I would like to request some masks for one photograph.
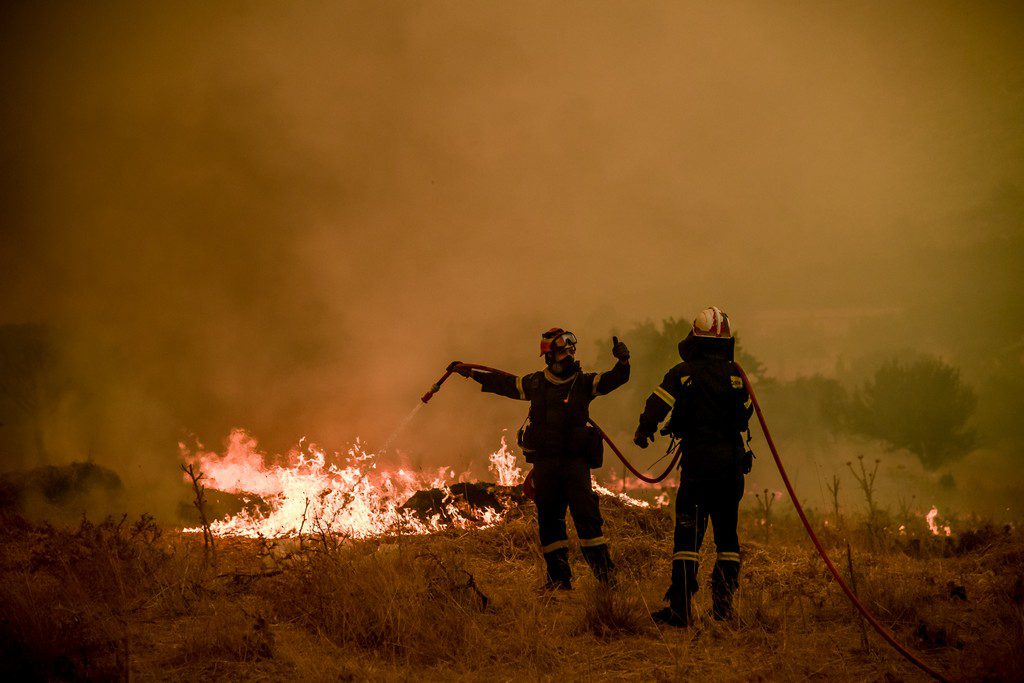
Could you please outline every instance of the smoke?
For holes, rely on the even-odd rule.
[[[194,437],[212,448],[234,427],[247,427],[271,450],[283,450],[303,436],[337,448],[357,435],[380,444],[453,357],[523,371],[535,369],[538,332],[557,324],[577,331],[585,365],[611,362],[595,340],[648,318],[688,317],[711,302],[729,311],[748,348],[780,377],[835,369],[836,360],[910,346],[949,357],[968,353],[967,342],[947,330],[930,285],[978,224],[967,219],[1001,186],[1024,187],[1024,61],[1018,48],[1022,17],[997,5],[823,6],[813,2],[688,4],[562,3],[353,3],[211,6],[198,3],[11,6],[3,9],[3,248],[0,252],[0,323],[43,323],[58,331],[63,365],[78,387],[63,411],[77,420],[51,419],[47,437],[67,460],[93,457],[159,497],[176,478],[177,441]],[[400,446],[429,462],[464,463],[494,450],[500,429],[518,426],[523,406],[473,394],[457,377],[407,431]],[[1015,311],[1002,338],[1020,344],[1019,251],[989,306]],[[981,269],[964,268],[941,291],[961,309]],[[31,459],[14,436],[4,435],[0,455],[13,467]],[[640,411],[611,396],[594,411]],[[921,321],[936,335],[918,336]]]

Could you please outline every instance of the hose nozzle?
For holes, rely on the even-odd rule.
[[[421,398],[422,403],[426,404],[440,389],[445,380],[453,373],[449,369],[439,380],[432,385],[428,391]]]

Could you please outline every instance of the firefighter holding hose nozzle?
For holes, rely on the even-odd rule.
[[[744,475],[750,471],[753,456],[747,447],[749,440],[748,421],[753,412],[752,403],[734,361],[735,340],[732,335],[728,316],[717,307],[709,307],[694,320],[692,332],[678,345],[682,362],[672,368],[648,398],[633,440],[640,448],[647,448],[663,419],[670,417],[662,433],[676,439],[681,450],[679,490],[677,494],[671,581],[666,597],[670,605],[652,615],[657,622],[680,627],[692,625],[691,597],[698,589],[697,581],[699,552],[710,516],[718,557],[712,575],[712,616],[719,621],[732,616],[732,598],[738,586],[740,559],[737,530],[739,505],[744,489]]]
[[[613,368],[604,373],[585,373],[575,358],[577,340],[574,334],[561,328],[553,328],[542,334],[540,350],[547,366],[544,370],[521,376],[500,374],[468,368],[454,361],[448,369],[481,383],[481,391],[530,402],[528,417],[519,432],[518,441],[527,462],[532,465],[541,549],[546,563],[546,589],[571,590],[572,574],[568,557],[566,510],[571,513],[583,555],[597,579],[607,585],[614,581],[614,567],[602,529],[603,524],[598,497],[592,486],[590,470],[601,466],[603,447],[600,433],[588,424],[590,403],[596,397],[610,392],[627,382],[630,374],[629,351],[624,343],[613,337],[612,352],[617,361]]]

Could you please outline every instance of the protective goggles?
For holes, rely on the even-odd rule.
[[[576,346],[577,342],[577,337],[571,332],[558,330],[556,331],[547,333],[542,337],[541,346],[541,355],[544,355],[554,350],[561,349],[570,346]]]

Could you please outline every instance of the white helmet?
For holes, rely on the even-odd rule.
[[[705,337],[725,339],[731,339],[732,335],[728,315],[718,308],[713,306],[705,309],[701,312],[693,322],[693,335],[700,337]]]

